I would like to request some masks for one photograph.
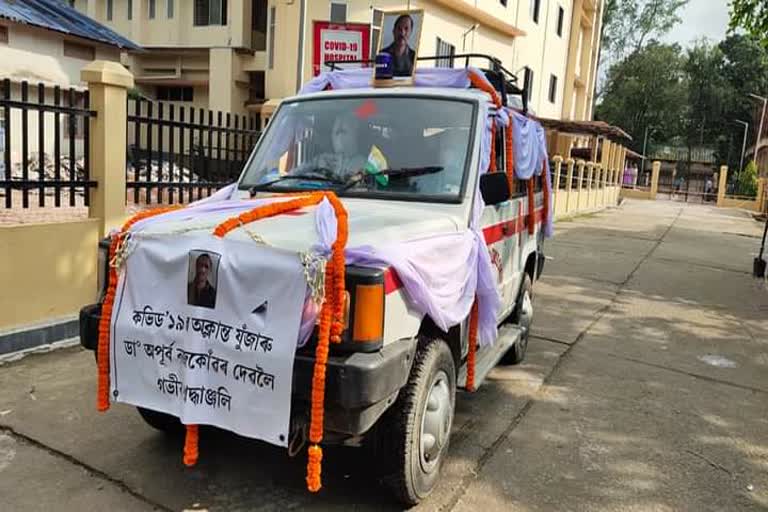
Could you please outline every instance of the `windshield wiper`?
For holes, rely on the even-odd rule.
[[[270,181],[252,186],[249,190],[251,197],[257,192],[269,189],[273,185],[284,181],[293,180],[297,180],[318,181],[332,183],[338,185],[344,185],[347,183],[339,179],[317,174],[312,173],[308,174],[285,175]],[[325,172],[330,170],[321,167],[317,167],[312,169],[314,171]]]
[[[444,166],[423,166],[425,167],[405,168],[391,169],[383,170],[375,174],[361,173],[356,174],[339,189],[339,191],[344,191],[356,185],[369,176],[384,176],[396,178],[418,176],[432,174],[440,172],[444,170]]]

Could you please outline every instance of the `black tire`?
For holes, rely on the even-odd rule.
[[[447,453],[455,408],[456,372],[451,352],[447,344],[441,340],[422,339],[419,344],[407,384],[401,389],[396,403],[388,410],[381,428],[377,431],[378,443],[386,465],[384,481],[403,505],[410,506],[416,505],[429,495],[438,481],[441,467]],[[432,448],[422,448],[422,437],[429,396],[439,406],[430,411],[431,418],[438,418],[432,425],[438,425],[439,435],[430,437],[436,441]]]
[[[528,319],[528,327],[524,331],[520,338],[507,352],[502,359],[502,364],[519,364],[524,360],[527,350],[530,334],[530,323],[533,319]],[[516,325],[521,325],[523,314],[523,302],[526,292],[532,301],[533,296],[533,288],[530,276],[524,272],[524,277],[518,294],[515,308],[508,321]]]
[[[152,427],[167,434],[175,436],[180,435],[184,432],[184,427],[177,417],[164,413],[140,407],[135,407],[144,421]]]

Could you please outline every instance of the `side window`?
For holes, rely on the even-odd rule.
[[[516,191],[513,192],[513,197],[523,197],[527,195],[527,188],[528,180],[516,179],[515,181]]]

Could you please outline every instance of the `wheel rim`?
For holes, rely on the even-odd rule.
[[[523,293],[522,299],[520,304],[519,325],[523,330],[523,333],[520,340],[523,349],[527,344],[527,343],[533,319],[533,305],[530,291],[526,290]]]
[[[448,375],[444,371],[440,371],[433,378],[424,408],[422,417],[419,449],[422,468],[426,472],[431,472],[438,465],[443,448],[447,443],[450,431],[452,414],[452,407]]]

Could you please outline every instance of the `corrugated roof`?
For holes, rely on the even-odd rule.
[[[96,41],[128,50],[137,50],[141,48],[133,42],[76,10],[61,0],[1,0],[0,5],[0,17],[19,23],[35,26]]]
[[[611,125],[602,121],[581,121],[565,120],[541,118],[537,118],[545,128],[564,133],[566,133],[605,136],[617,140],[631,141],[632,137],[619,127]]]

